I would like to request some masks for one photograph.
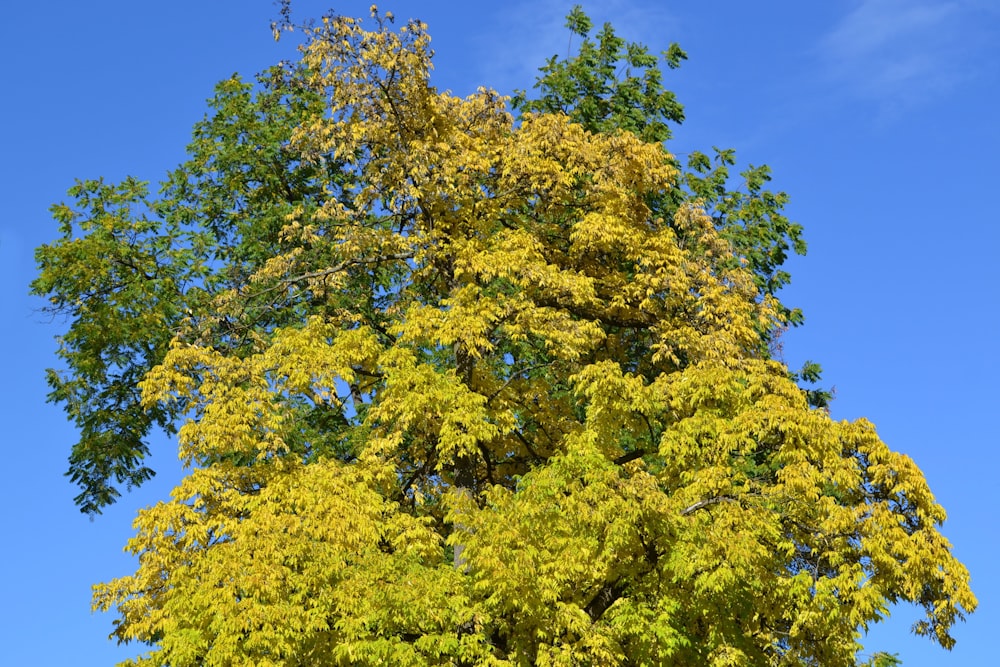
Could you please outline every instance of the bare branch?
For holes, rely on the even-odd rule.
[[[711,505],[726,502],[733,502],[737,499],[729,496],[717,496],[699,501],[682,510],[681,516],[687,516],[699,510]]]
[[[413,259],[413,253],[395,253],[368,258],[354,258],[346,260],[328,268],[281,279],[277,284],[267,287],[246,295],[246,299],[254,299],[268,293],[299,282],[317,278],[321,278],[338,273],[353,265],[371,264],[384,261]]]
[[[306,280],[325,277],[342,271],[351,265],[376,263],[381,261],[402,260],[413,259],[413,253],[395,253],[369,258],[353,258],[339,263],[331,267],[325,269],[299,275],[288,278],[282,279],[281,284],[285,285],[300,282]]]
[[[643,449],[638,449],[625,454],[617,458],[612,462],[616,465],[624,465],[630,462],[645,456],[648,452]]]

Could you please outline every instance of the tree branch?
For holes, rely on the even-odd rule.
[[[584,609],[593,622],[599,620],[605,611],[624,594],[625,588],[621,581],[616,581],[604,585],[594,598],[588,603]]]
[[[624,465],[630,462],[645,456],[648,452],[643,449],[637,449],[637,450],[627,453],[613,460],[614,465]]]
[[[726,502],[735,502],[735,498],[728,496],[717,496],[699,501],[682,510],[681,516],[687,516],[699,510],[711,505]]]
[[[346,260],[328,268],[287,278],[281,280],[282,285],[291,284],[305,280],[316,278],[320,278],[337,273],[352,265],[375,263],[382,261],[393,260],[401,260],[412,259],[414,255],[409,253],[396,253],[368,258],[354,258]]]

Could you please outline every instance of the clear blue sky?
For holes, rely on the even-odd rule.
[[[881,0],[664,2],[660,0],[609,0],[584,6],[599,23],[610,19],[622,35],[661,50],[678,40],[691,59],[666,81],[686,106],[688,119],[668,147],[677,153],[733,146],[743,162],[772,165],[776,187],[791,194],[790,215],[805,226],[810,254],[791,263],[794,283],[784,296],[806,312],[807,324],[785,337],[785,358],[795,366],[808,357],[822,362],[827,382],[836,386],[835,417],[871,419],[886,442],[915,458],[950,517],[944,530],[971,571],[981,610],[957,631],[958,645],[951,654],[907,634],[915,613],[905,607],[868,637],[871,648],[899,652],[907,667],[995,664],[1000,582],[996,567],[1000,457],[995,389],[1000,373],[1000,297],[997,290],[1000,170],[1000,3],[995,0]],[[44,368],[51,366],[59,322],[48,322],[26,292],[34,272],[33,249],[57,234],[47,210],[78,177],[122,178],[126,173],[154,182],[183,159],[190,128],[202,115],[214,82],[238,71],[248,76],[290,53],[290,44],[272,42],[268,22],[277,12],[270,0],[163,1],[11,2],[4,13],[0,188],[0,306],[9,379],[1,385],[5,468],[2,595],[6,606],[0,662],[12,665],[107,665],[137,652],[106,641],[113,617],[89,613],[90,585],[135,569],[122,551],[136,509],[166,496],[180,473],[172,442],[156,442],[152,463],[161,475],[92,522],[71,504],[76,491],[62,475],[74,433],[59,408],[45,403]],[[535,68],[553,53],[566,54],[568,33],[561,26],[573,0],[514,0],[502,3],[411,2],[380,3],[401,18],[416,16],[428,22],[436,50],[436,85],[465,94],[484,84],[505,92],[533,84]],[[335,8],[343,14],[366,16],[368,2],[342,1]],[[324,2],[297,0],[299,17],[327,10]]]

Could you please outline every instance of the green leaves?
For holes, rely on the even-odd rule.
[[[683,108],[671,91],[665,89],[657,60],[644,45],[626,42],[607,24],[592,40],[590,20],[577,5],[568,17],[567,27],[582,39],[577,53],[563,60],[554,55],[542,69],[535,86],[537,96],[519,90],[511,105],[523,115],[534,113],[564,113],[588,130],[596,133],[630,132],[648,142],[669,142],[672,135],[670,126],[684,121]],[[714,148],[714,158],[697,151],[688,154],[687,169],[679,174],[677,186],[651,203],[656,214],[670,220],[685,203],[703,207],[734,251],[733,263],[743,263],[753,274],[762,294],[773,298],[790,280],[790,275],[781,268],[791,251],[804,256],[806,249],[802,227],[781,214],[789,199],[785,193],[764,189],[771,178],[768,166],[750,167],[740,173],[742,182],[733,183],[729,168],[736,164],[735,150]],[[676,69],[688,56],[677,44],[672,44],[662,56],[669,69]],[[800,310],[779,305],[779,313],[788,324],[797,325],[804,321]],[[762,331],[762,336],[769,340],[774,332]]]
[[[891,654],[883,652],[879,652],[874,654],[865,662],[860,665],[860,667],[897,667],[903,664],[901,660],[898,658],[898,654]]]
[[[592,27],[592,23],[588,16],[583,11],[581,5],[574,5],[567,17],[565,26],[572,32],[577,35],[585,38],[589,33]]]
[[[301,119],[322,110],[322,97],[301,87],[291,87],[291,72],[276,66],[259,77],[259,90],[235,77],[219,83],[207,118],[195,126],[189,160],[169,174],[158,197],[151,197],[145,184],[130,178],[119,184],[82,180],[68,192],[74,202],[53,206],[53,215],[60,224],[61,238],[36,250],[40,276],[32,283],[32,292],[49,300],[47,310],[72,320],[57,352],[68,367],[65,371],[49,370],[50,400],[62,404],[81,432],[80,441],[72,447],[68,475],[82,490],[75,500],[83,512],[98,513],[120,495],[119,485],[137,486],[155,474],[142,463],[148,452],[147,440],[154,426],[171,432],[186,406],[141,405],[138,384],[163,359],[171,339],[182,329],[193,325],[216,329],[219,344],[242,350],[248,343],[241,319],[265,327],[295,316],[273,299],[244,304],[238,317],[220,310],[216,298],[225,290],[246,286],[250,275],[281,249],[279,234],[292,210],[313,208],[343,183],[335,164],[328,163],[322,173],[315,165],[304,163],[289,150],[290,134]]]
[[[567,26],[583,39],[576,55],[564,61],[554,56],[540,70],[542,74],[535,86],[541,95],[535,100],[523,91],[517,92],[511,105],[522,113],[565,113],[589,130],[595,132],[609,132],[619,129],[628,131],[648,142],[663,142],[671,136],[668,123],[680,123],[683,119],[683,108],[676,100],[674,94],[662,87],[661,72],[656,66],[657,60],[644,45],[626,42],[617,35],[610,24],[604,26],[593,41],[589,36],[592,23],[577,5],[568,17]],[[664,58],[672,68],[687,56],[677,45],[672,45]]]
[[[79,182],[69,193],[77,199],[77,208],[61,205],[52,208],[61,225],[62,239],[35,251],[41,274],[32,284],[32,292],[49,297],[49,310],[73,318],[72,325],[60,341],[59,356],[71,366],[69,374],[49,370],[50,400],[61,402],[81,433],[81,439],[71,451],[69,476],[84,489],[76,500],[84,512],[97,512],[119,495],[115,482],[130,487],[148,480],[154,472],[141,463],[149,451],[144,440],[153,426],[170,427],[172,412],[159,406],[147,411],[139,405],[137,383],[163,356],[183,306],[180,287],[186,276],[186,253],[171,247],[172,229],[162,236],[156,234],[155,223],[148,217],[150,205],[145,184],[129,179],[116,186],[97,181]]]

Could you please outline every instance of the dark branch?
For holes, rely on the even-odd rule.
[[[291,277],[281,280],[281,284],[287,285],[311,279],[325,277],[342,271],[351,265],[376,263],[381,261],[392,260],[405,260],[414,258],[412,253],[392,253],[394,254],[382,255],[370,258],[354,258],[341,262],[336,265],[320,270]]]
[[[608,608],[624,594],[625,590],[624,584],[620,581],[616,581],[604,585],[594,598],[586,606],[584,610],[592,620],[594,622],[598,621]]]
[[[643,449],[638,449],[636,450],[625,454],[617,458],[613,462],[617,465],[624,465],[630,462],[643,457],[649,452]]]

